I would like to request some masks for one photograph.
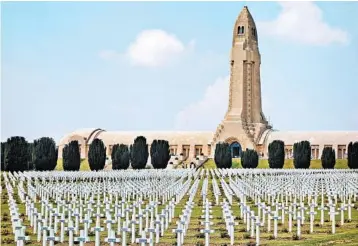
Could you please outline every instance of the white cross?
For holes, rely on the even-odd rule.
[[[210,245],[209,242],[209,234],[213,233],[214,231],[215,230],[210,230],[208,226],[207,228],[200,230],[200,232],[205,234],[205,246],[209,246]]]
[[[259,245],[260,243],[260,226],[261,224],[259,220],[259,218],[257,215],[255,223],[256,225],[256,245]]]
[[[277,229],[278,224],[277,224],[279,219],[280,219],[282,218],[278,216],[278,212],[276,211],[275,210],[273,218],[274,220],[274,235],[273,235],[276,240],[277,236],[277,231],[278,227]]]
[[[22,227],[20,231],[21,232],[17,234],[15,238],[16,242],[17,242],[17,246],[21,246],[25,245],[25,241],[29,241],[30,240],[30,236],[26,236],[25,231],[25,227]]]
[[[150,224],[150,227],[146,228],[146,230],[144,231],[149,232],[149,239],[151,240],[150,243],[151,246],[154,244],[154,236],[155,230],[154,223],[153,220]]]
[[[127,226],[126,222],[123,222],[123,227],[121,228],[122,234],[122,246],[127,246],[126,241],[126,233],[130,231],[130,230]]]
[[[331,215],[332,231],[331,230],[332,234],[335,234],[335,228],[336,230],[335,225],[336,222],[335,219],[336,214],[339,214],[335,211],[335,207],[333,206],[331,206],[331,211],[328,213]]]
[[[146,243],[150,243],[151,239],[147,239],[146,237],[146,233],[143,231],[141,234],[141,238],[137,238],[136,241],[138,243],[142,246],[145,246]]]
[[[116,238],[115,235],[115,231],[113,230],[112,229],[108,237],[106,239],[105,237],[105,242],[110,243],[110,246],[114,246],[114,243],[119,243],[121,241],[120,238]]]
[[[80,246],[84,246],[84,243],[89,241],[89,238],[85,236],[85,234],[84,230],[80,230],[80,237],[75,237],[75,242],[79,242],[80,244]]]
[[[96,226],[90,229],[92,230],[90,231],[94,231],[95,233],[95,246],[100,246],[100,232],[103,232],[104,230],[104,228],[100,226],[100,219],[101,218],[97,217],[96,222]]]
[[[175,232],[177,235],[177,246],[181,246],[183,242],[181,242],[182,235],[184,232],[184,231],[180,223],[179,222],[177,228],[172,230],[174,234]]]
[[[52,229],[50,229],[50,234],[47,238],[47,241],[50,241],[50,246],[54,246],[54,242],[57,241],[59,241],[59,237],[56,237],[54,233],[54,230]]]
[[[74,221],[70,220],[69,221],[68,227],[65,228],[65,230],[69,232],[69,246],[73,246],[73,242],[74,242],[73,236],[75,229],[74,224],[73,226],[73,222]]]

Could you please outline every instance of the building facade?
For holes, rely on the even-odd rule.
[[[345,158],[348,142],[353,141],[358,141],[358,131],[301,132],[286,132],[274,130],[269,124],[262,110],[260,70],[261,60],[259,49],[257,31],[254,19],[245,5],[234,24],[232,46],[229,63],[230,69],[230,84],[228,108],[224,118],[217,128],[215,132],[183,132],[177,131],[169,132],[165,131],[147,132],[127,132],[107,131],[100,128],[84,129],[73,132],[62,138],[59,143],[59,158],[62,158],[62,150],[65,145],[74,139],[80,143],[81,158],[87,158],[89,146],[94,139],[99,138],[104,142],[107,148],[107,155],[111,154],[113,145],[120,143],[131,145],[137,136],[145,136],[150,147],[152,141],[156,139],[164,139],[169,141],[171,154],[180,155],[190,159],[202,154],[206,156],[213,156],[217,142],[226,142],[230,144],[233,157],[239,157],[243,148],[255,149],[264,156],[267,156],[268,144],[275,140],[281,140],[285,142],[286,157],[290,158],[293,153],[293,144],[298,141],[306,140],[310,141],[312,149],[312,159],[319,159],[324,147],[329,146],[334,148],[338,159]]]

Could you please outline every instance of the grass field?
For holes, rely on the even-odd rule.
[[[358,210],[357,212],[358,203],[355,203],[355,207],[352,211],[352,221],[341,227],[336,227],[336,234],[332,235],[330,231],[331,224],[327,222],[322,226],[315,226],[313,234],[309,234],[309,223],[306,222],[302,227],[302,236],[301,240],[294,240],[295,230],[295,225],[292,233],[287,233],[287,220],[284,225],[279,223],[278,228],[278,237],[275,241],[271,238],[272,232],[268,233],[263,230],[261,233],[261,245],[350,245],[358,245]],[[204,238],[200,231],[202,228],[200,216],[202,215],[202,198],[200,194],[203,181],[201,179],[194,201],[196,205],[193,210],[184,245],[197,245],[204,246]],[[2,186],[1,219],[1,245],[14,245],[14,238],[11,231],[11,225],[7,200],[8,195],[2,179],[1,186]],[[215,231],[210,237],[210,245],[216,245],[221,246],[228,245],[229,240],[222,215],[222,211],[220,206],[213,206],[212,211],[214,225],[211,227]],[[174,220],[165,232],[158,245],[176,245],[176,238],[172,231],[175,227],[179,215],[189,197],[186,195],[176,207]],[[254,241],[245,230],[246,227],[241,219],[236,217],[239,224],[235,229],[235,245],[254,245]],[[18,203],[20,217],[24,219],[24,224],[26,227],[26,234],[30,236],[32,241],[27,244],[39,246],[43,244],[36,241],[36,235],[32,234],[32,230],[27,219],[24,214],[25,212],[25,206],[18,201],[17,189],[14,189],[14,196]],[[233,216],[238,216],[240,212],[238,205],[232,205]],[[211,188],[209,188],[207,198],[214,202],[214,195]],[[102,233],[101,238],[101,243],[104,240],[106,233]],[[68,243],[56,243],[60,246],[68,245]],[[316,216],[315,223],[317,224],[320,216]],[[94,240],[94,235],[90,234],[90,239]],[[212,182],[209,178],[209,186],[212,187]],[[337,215],[335,220],[339,221],[339,215]],[[93,240],[92,242],[85,245],[94,245]],[[253,206],[253,201],[247,201]],[[222,192],[222,188],[219,181],[219,186]],[[40,209],[39,202],[36,207]],[[159,206],[159,211],[164,207]],[[108,245],[105,242],[100,245]],[[65,240],[68,240],[66,235]]]
[[[337,159],[336,162],[335,168],[338,169],[346,169],[348,168],[346,159]],[[80,170],[82,171],[86,171],[90,170],[89,165],[87,159],[82,159],[81,161],[81,165]],[[319,160],[311,160],[311,164],[310,168],[315,169],[320,169],[322,168],[321,161]],[[213,159],[209,159],[204,165],[204,168],[217,168]],[[287,169],[292,169],[294,168],[293,161],[292,159],[289,159],[285,160],[284,168]],[[260,160],[259,163],[258,168],[269,168],[268,160]],[[242,168],[240,161],[240,159],[233,159],[233,168]],[[57,162],[56,170],[63,170],[62,161],[60,158]]]
[[[295,230],[295,226],[292,233],[287,233],[287,223],[283,225],[279,223],[278,230],[278,239],[274,240],[271,239],[272,232],[268,233],[262,230],[261,237],[261,245],[345,245],[358,245],[358,203],[355,203],[355,207],[352,211],[352,216],[353,220],[342,227],[337,227],[334,236],[330,232],[330,223],[325,223],[323,227],[316,225],[313,234],[309,234],[309,224],[305,223],[302,228],[302,240],[294,240]],[[200,193],[203,180],[201,180],[197,193],[194,199],[195,204],[200,206],[194,206],[187,234],[185,237],[185,245],[204,245],[204,238],[200,231],[202,227],[200,223],[202,212],[202,199]],[[14,245],[14,237],[12,232],[8,206],[7,201],[8,195],[2,177],[1,178],[1,245]],[[210,237],[210,245],[216,245],[221,246],[228,245],[229,240],[222,215],[222,211],[220,206],[213,206],[212,211],[214,225],[211,227],[215,231]],[[175,212],[175,218],[161,239],[159,245],[176,245],[176,239],[172,231],[175,227],[175,223],[185,204],[189,197],[186,195],[177,206]],[[239,224],[235,229],[235,245],[254,245],[254,239],[250,238],[246,231],[242,220],[237,217]],[[17,195],[17,189],[14,189],[15,198],[18,202],[19,212],[24,220],[24,224],[26,227],[26,234],[31,235],[31,241],[26,244],[39,246],[43,244],[36,242],[36,235],[32,235],[32,230],[27,219],[24,215],[25,211],[25,205],[21,204]],[[337,160],[336,168],[342,169],[347,168],[347,160]],[[320,160],[311,160],[311,168],[315,169],[322,168]],[[85,171],[89,169],[88,160],[81,160],[81,170]],[[208,169],[217,167],[211,158],[203,167]],[[269,168],[267,160],[260,160],[258,168]],[[293,160],[286,160],[284,168],[289,169],[294,168],[293,164]],[[239,215],[239,206],[233,204],[232,208],[234,217]],[[240,159],[233,159],[233,168],[241,168]],[[211,188],[208,188],[209,193],[207,197],[212,201],[214,200],[214,195]],[[62,165],[62,160],[59,160],[56,170],[63,170]],[[315,224],[318,224],[319,216],[315,216]],[[66,243],[56,243],[60,246],[69,245]],[[210,178],[208,187],[212,187],[212,182]],[[102,242],[105,237],[105,232],[101,237]],[[90,235],[92,241],[95,235]],[[219,181],[219,186],[222,192],[222,188]],[[94,245],[92,242],[85,245]],[[100,245],[108,245],[105,242]],[[336,220],[340,219],[338,214]],[[39,203],[36,207],[40,208]],[[234,202],[238,202],[237,198]],[[161,205],[159,209],[163,209]]]
[[[83,159],[81,160],[80,171],[89,171],[90,169],[89,164],[87,159]],[[63,168],[62,159],[58,159],[56,168],[55,169],[55,170],[62,171],[63,171]]]
[[[346,159],[337,159],[336,162],[335,168],[338,169],[346,169],[348,168]],[[322,165],[320,160],[311,160],[311,163],[310,168],[313,169],[322,169]],[[285,159],[284,169],[294,169],[293,160],[291,159]],[[213,159],[209,159],[204,165],[204,168],[210,169],[211,168],[216,168],[216,165]],[[268,160],[263,159],[259,161],[259,164],[257,168],[262,168],[264,169],[269,168]],[[233,163],[232,168],[242,168],[241,164],[240,159],[233,159]]]

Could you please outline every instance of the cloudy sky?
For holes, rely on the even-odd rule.
[[[232,29],[236,19],[243,6],[247,4],[257,24],[262,62],[261,66],[263,106],[264,113],[276,129],[305,131],[318,130],[358,130],[358,27],[358,2],[284,2],[158,2],[154,3],[124,2],[97,3],[93,2],[7,2],[2,4],[1,111],[1,141],[12,135],[22,135],[30,140],[44,136],[50,136],[58,140],[66,134],[81,128],[99,127],[108,130],[215,130],[225,113],[228,102],[229,55],[232,39]]]

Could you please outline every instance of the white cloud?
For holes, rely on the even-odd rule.
[[[321,45],[327,45],[333,43],[347,44],[349,40],[347,32],[339,28],[331,26],[323,20],[322,10],[315,4],[311,2],[279,2],[282,8],[281,12],[276,20],[265,22],[258,22],[259,32],[267,35],[276,36],[280,38],[285,38],[306,44]]]
[[[173,34],[167,32],[163,30],[157,29],[153,29],[151,30],[145,30],[139,33],[136,38],[129,46],[124,54],[119,54],[118,52],[111,50],[104,50],[99,53],[100,58],[107,60],[120,57],[125,57],[133,66],[152,67],[158,67],[163,66],[177,59],[181,55],[185,52],[193,49],[195,45],[195,40],[192,40],[186,45]]]
[[[202,99],[188,106],[178,113],[175,118],[175,128],[178,130],[215,130],[217,126],[221,121],[223,119],[227,109],[228,104],[229,86],[229,76],[219,78],[211,85],[206,89],[204,96]]]

